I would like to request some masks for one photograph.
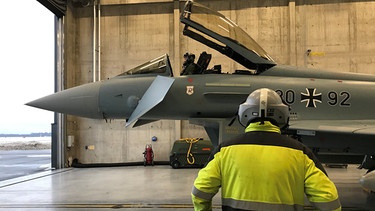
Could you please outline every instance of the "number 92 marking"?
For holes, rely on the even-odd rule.
[[[350,97],[350,93],[349,93],[345,91],[340,92],[340,94],[336,93],[338,92],[330,91],[327,96],[329,100],[328,99],[328,104],[332,106],[337,106],[335,105],[339,104],[339,106],[347,107],[351,106],[350,102],[349,101]]]

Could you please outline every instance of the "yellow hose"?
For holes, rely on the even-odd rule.
[[[186,139],[182,139],[184,140],[188,143],[190,144],[189,149],[187,153],[187,161],[189,164],[193,164],[195,163],[195,159],[192,153],[191,152],[192,145],[200,140],[200,138],[184,138]]]

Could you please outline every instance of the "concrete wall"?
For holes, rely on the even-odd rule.
[[[217,0],[208,0],[201,3],[221,12],[234,21],[246,31],[280,64],[303,66],[314,68],[351,72],[374,73],[375,51],[375,42],[373,38],[375,31],[375,1],[326,0],[293,1],[283,0],[235,0],[231,1]],[[175,75],[179,74],[183,53],[192,52],[198,55],[202,50],[213,54],[212,64],[222,64],[223,72],[228,72],[240,66],[218,53],[182,35],[182,26],[179,22],[179,13],[185,2],[166,0],[101,0],[101,26],[100,30],[101,40],[100,44],[101,54],[101,79],[110,78],[142,63],[165,53],[170,55]],[[124,128],[125,120],[113,120],[107,123],[103,120],[93,120],[67,116],[67,135],[75,135],[75,146],[67,152],[67,157],[78,158],[81,163],[101,163],[142,161],[145,144],[153,143],[156,160],[168,160],[173,141],[181,137],[208,137],[200,126],[191,125],[184,121],[172,121],[164,120],[132,129]],[[66,72],[65,76],[67,88],[93,81],[93,6],[79,7],[70,5],[65,20],[65,64]],[[151,142],[153,136],[157,137],[159,141]]]

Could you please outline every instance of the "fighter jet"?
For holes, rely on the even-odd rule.
[[[161,119],[180,120],[188,120],[193,124],[202,125],[215,146],[222,140],[241,133],[243,129],[238,130],[239,121],[232,121],[236,114],[239,106],[251,92],[259,88],[269,88],[275,90],[291,108],[290,126],[285,133],[298,139],[310,147],[319,155],[326,156],[328,161],[346,163],[355,162],[367,155],[362,167],[372,170],[375,169],[374,155],[375,151],[375,113],[371,109],[375,102],[375,97],[370,96],[375,92],[375,75],[334,72],[281,65],[276,63],[267,52],[236,24],[221,14],[193,1],[187,1],[180,16],[180,22],[184,25],[183,34],[225,55],[245,68],[240,70],[230,70],[231,74],[225,73],[220,64],[209,64],[213,56],[203,51],[189,75],[174,76],[167,53],[161,56],[112,78],[75,87],[30,102],[26,105],[61,113],[96,119],[127,119],[126,125],[135,127]]]

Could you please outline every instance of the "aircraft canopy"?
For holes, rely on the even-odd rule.
[[[248,34],[232,21],[221,14],[193,1],[188,1],[185,5],[180,17],[180,21],[185,24],[183,34],[192,38],[226,55],[246,67],[258,71],[256,72],[261,72],[277,64],[274,61],[263,48],[256,43]]]
[[[134,75],[138,75],[136,76],[144,75],[148,76],[151,74],[156,75],[173,76],[173,74],[170,63],[169,58],[170,57],[166,54],[163,55],[147,62],[129,70],[117,76]]]

